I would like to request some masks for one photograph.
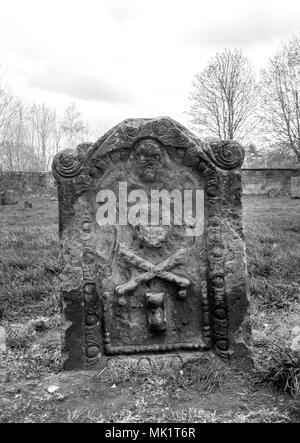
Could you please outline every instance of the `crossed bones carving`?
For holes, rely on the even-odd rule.
[[[187,289],[190,285],[190,281],[186,278],[175,274],[169,271],[169,269],[182,262],[182,258],[186,250],[183,248],[179,249],[176,253],[162,262],[156,265],[140,257],[132,252],[127,250],[121,243],[119,246],[119,256],[129,263],[134,265],[138,268],[147,272],[145,272],[135,277],[127,283],[120,285],[116,287],[116,293],[120,296],[122,296],[138,287],[142,283],[151,280],[155,277],[158,277],[164,280],[175,283],[181,288],[178,295],[182,298],[185,298],[187,294]]]

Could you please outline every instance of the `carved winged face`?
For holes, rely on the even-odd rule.
[[[134,155],[135,171],[140,178],[144,181],[148,182],[152,182],[155,180],[158,169],[162,167],[164,160],[163,154],[161,148],[160,143],[153,139],[143,139],[138,142],[136,148]]]

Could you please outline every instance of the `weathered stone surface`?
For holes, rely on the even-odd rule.
[[[300,198],[300,177],[292,177],[291,180],[291,198],[295,198],[296,199]]]
[[[53,174],[58,183],[60,240],[62,245],[61,264],[61,289],[63,313],[63,359],[65,369],[96,367],[102,359],[117,355],[151,355],[155,353],[215,352],[219,357],[229,360],[233,366],[243,369],[251,367],[251,330],[249,320],[249,300],[247,292],[244,232],[242,222],[240,169],[244,156],[243,147],[232,141],[221,141],[202,142],[178,123],[169,118],[126,120],[109,131],[95,143],[78,145],[77,149],[60,152],[53,160]],[[170,196],[169,212],[151,205],[160,192],[161,201]],[[111,220],[104,225],[103,216],[111,216]],[[186,204],[190,195],[192,210]],[[141,222],[143,214],[147,219],[147,223]],[[114,211],[110,209],[114,201]]]

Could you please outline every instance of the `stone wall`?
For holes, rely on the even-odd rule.
[[[266,194],[270,188],[277,188],[281,195],[291,195],[291,177],[300,176],[300,170],[294,169],[278,169],[280,168],[268,169],[262,168],[260,169],[243,169],[242,172],[243,194],[247,194],[260,195]]]
[[[291,191],[291,177],[300,177],[300,170],[294,169],[268,169],[263,168],[259,169],[242,169],[243,194],[247,194],[260,195],[267,194],[268,190],[273,187],[277,188],[282,195],[290,195]],[[0,172],[0,194],[3,190],[11,189],[19,193],[51,193],[56,192],[56,186],[52,174],[49,172]]]
[[[56,186],[55,182],[51,173],[47,172],[17,172],[0,172],[0,193],[6,190],[10,189],[20,194],[32,194],[51,193],[56,192]]]

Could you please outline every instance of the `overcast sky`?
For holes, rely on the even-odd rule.
[[[280,43],[300,31],[300,0],[226,0],[22,0],[0,0],[0,63],[7,68],[7,78],[12,89],[17,93],[32,101],[43,101],[61,111],[71,102],[75,100],[85,119],[98,123],[107,129],[125,118],[134,117],[150,117],[168,115],[186,124],[187,95],[195,73],[201,69],[215,52],[224,48],[243,48],[258,70]]]

